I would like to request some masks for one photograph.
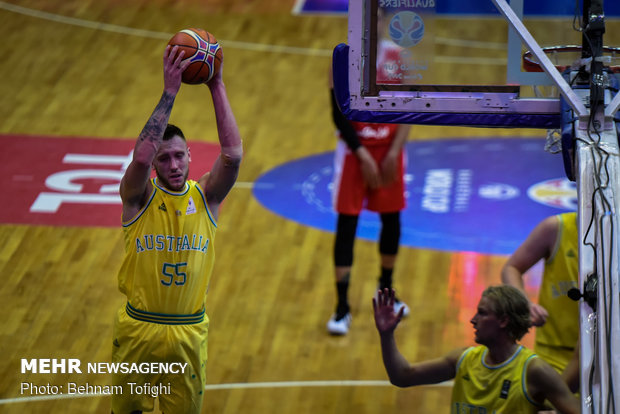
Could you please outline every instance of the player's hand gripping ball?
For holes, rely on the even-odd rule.
[[[223,52],[221,47],[214,36],[210,33],[202,29],[190,28],[179,31],[173,36],[168,43],[171,47],[178,46],[178,53],[185,50],[184,61],[188,60],[191,62],[182,75],[182,82],[189,84],[198,84],[208,82],[220,69],[223,58]]]

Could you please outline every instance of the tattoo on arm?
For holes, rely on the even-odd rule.
[[[163,135],[163,132],[168,122],[175,98],[175,96],[164,91],[160,100],[143,129],[138,140],[141,142],[147,140],[154,142],[160,142]]]

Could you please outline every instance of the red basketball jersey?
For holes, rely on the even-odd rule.
[[[366,147],[382,145],[380,146],[389,146],[395,138],[399,125],[395,124],[369,123],[365,122],[350,121],[353,127],[361,144]]]

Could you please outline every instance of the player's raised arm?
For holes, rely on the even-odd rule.
[[[121,181],[120,190],[120,195],[123,202],[123,220],[131,218],[136,211],[143,206],[149,191],[147,191],[152,163],[161,144],[163,135],[168,122],[175,99],[181,84],[181,75],[189,62],[182,62],[183,52],[177,54],[177,47],[167,46],[164,52],[163,60],[164,72],[164,88],[161,98],[137,139],[133,154],[133,158],[126,171]]]
[[[405,358],[398,349],[394,336],[394,331],[402,316],[402,309],[398,314],[394,312],[394,306],[395,294],[393,290],[384,289],[377,292],[377,299],[373,298],[373,304],[375,323],[380,336],[381,348],[384,365],[391,383],[396,386],[403,387],[439,383],[454,378],[458,359],[464,349],[455,350],[443,357],[411,364]]]
[[[233,186],[237,178],[243,153],[242,144],[238,128],[226,91],[222,76],[222,67],[207,84],[211,92],[215,113],[220,149],[220,154],[209,172],[200,179],[200,185],[204,188],[207,202],[212,213],[217,217],[220,204]]]
[[[501,277],[504,284],[513,286],[525,293],[524,282],[523,278],[526,271],[532,267],[541,259],[548,259],[552,253],[557,240],[558,228],[558,220],[554,215],[545,219],[536,226],[524,241],[511,256],[502,268]],[[532,325],[537,326],[542,326],[545,322],[548,316],[547,310],[535,303],[531,303],[530,306]]]

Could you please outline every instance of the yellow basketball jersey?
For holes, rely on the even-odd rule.
[[[118,275],[119,290],[127,296],[127,311],[130,316],[151,322],[170,323],[196,323],[203,319],[206,294],[214,263],[214,238],[217,226],[207,206],[205,197],[197,182],[189,180],[182,191],[175,192],[159,186],[156,179],[152,179],[153,191],[145,207],[130,221],[123,223],[125,242],[125,257]],[[177,315],[171,319],[170,315]]]
[[[518,414],[536,413],[540,408],[527,393],[526,372],[529,361],[537,356],[532,351],[520,345],[515,353],[506,361],[501,364],[492,366],[486,364],[484,360],[488,349],[484,346],[471,347],[464,351],[457,364],[457,370],[452,391],[451,414],[458,414],[464,413],[473,414]]]
[[[536,337],[534,350],[540,355],[537,345],[542,344],[548,346],[573,349],[579,337],[579,317],[578,302],[574,301],[567,296],[568,290],[574,287],[578,287],[578,274],[579,270],[578,255],[578,242],[579,238],[576,219],[576,213],[565,213],[557,216],[559,220],[559,230],[554,252],[546,262],[538,299],[538,303],[548,311],[549,315],[546,322],[543,326],[536,329]]]

